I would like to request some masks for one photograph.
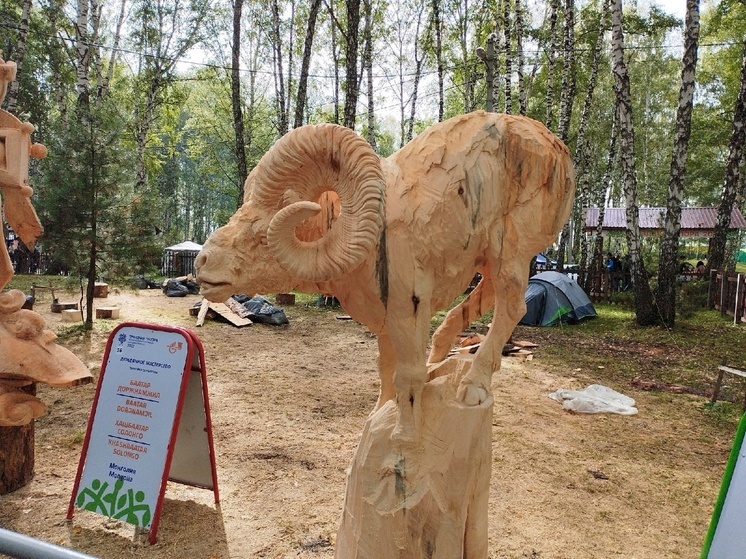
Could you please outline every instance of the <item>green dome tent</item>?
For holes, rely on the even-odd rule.
[[[547,271],[536,275],[530,278],[525,296],[527,311],[519,324],[523,325],[544,326],[550,326],[562,322],[575,322],[587,317],[593,317],[598,316],[589,298],[576,282],[564,274],[553,271]]]

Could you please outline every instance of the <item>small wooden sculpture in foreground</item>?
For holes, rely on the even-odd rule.
[[[37,313],[22,308],[25,302],[25,295],[16,289],[0,293],[0,494],[14,490],[28,482],[33,472],[33,419],[44,414],[46,406],[35,397],[35,383],[40,382],[55,386],[71,386],[92,381],[89,369],[71,352],[55,343],[56,335],[46,328],[45,320]],[[0,200],[5,219],[28,247],[32,248],[43,230],[30,199],[33,192],[28,185],[28,157],[44,157],[46,150],[39,144],[31,144],[30,135],[33,131],[33,125],[21,121],[6,111],[0,110]],[[13,276],[13,269],[4,240],[0,249],[0,291],[4,288]],[[7,84],[14,79],[16,67],[13,62],[4,62],[0,57],[0,104],[3,100]]]
[[[366,142],[349,129],[333,125],[306,126],[288,133],[265,155],[246,181],[246,201],[230,221],[207,241],[197,259],[197,275],[205,297],[220,302],[234,293],[258,293],[296,290],[336,295],[347,313],[377,334],[381,388],[378,403],[366,426],[351,469],[335,554],[339,559],[438,558],[485,558],[487,554],[487,510],[491,457],[491,374],[499,368],[502,348],[525,310],[524,296],[531,257],[553,242],[570,213],[574,191],[574,176],[568,149],[541,124],[527,118],[479,111],[436,124],[387,159],[380,159]],[[445,359],[456,337],[466,325],[493,307],[493,323],[477,354]],[[475,290],[449,314],[432,339],[428,357],[431,318],[437,310],[448,307],[478,272],[484,277]],[[329,202],[338,198],[339,218],[330,220]],[[312,217],[318,220],[316,237],[308,234]]]

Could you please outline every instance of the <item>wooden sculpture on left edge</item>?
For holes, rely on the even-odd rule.
[[[92,377],[88,368],[71,352],[55,343],[56,335],[46,328],[45,320],[37,313],[22,308],[25,302],[25,295],[17,289],[0,293],[0,466],[0,495],[14,490],[28,483],[33,473],[33,419],[45,414],[46,406],[34,396],[35,383],[39,382],[55,386],[72,386],[92,381]],[[4,110],[0,110],[0,200],[5,220],[31,250],[43,230],[30,199],[33,192],[28,185],[28,156],[39,158],[46,156],[45,146],[30,143],[30,135],[34,129],[33,125],[23,122]],[[0,291],[4,288],[13,276],[14,271],[3,239],[0,249]],[[7,86],[15,77],[16,65],[12,62],[4,62],[0,57],[0,105],[4,98]]]
[[[277,141],[246,179],[246,201],[230,221],[209,238],[197,259],[197,277],[206,298],[221,302],[235,293],[285,292],[292,289],[336,295],[347,313],[377,335],[381,386],[378,404],[366,423],[348,478],[347,493],[335,551],[337,559],[487,558],[487,514],[491,459],[492,373],[500,368],[501,349],[525,311],[524,296],[531,258],[552,243],[569,216],[576,185],[568,148],[539,123],[525,117],[479,112],[458,116],[430,127],[398,152],[383,160],[377,156],[368,143],[348,128],[326,124],[297,128]],[[447,360],[449,350],[461,329],[493,307],[493,324],[476,355]],[[480,283],[465,300],[450,311],[429,345],[431,316],[464,292],[477,271],[483,275]]]

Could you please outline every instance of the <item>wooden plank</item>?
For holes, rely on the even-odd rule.
[[[739,376],[744,377],[746,377],[746,371],[729,367],[727,366],[719,366],[718,369],[725,372]]]
[[[203,325],[207,313],[209,309],[210,303],[207,299],[203,299],[201,303],[200,309],[197,316],[196,326],[199,327]]]
[[[225,301],[225,305],[232,311],[237,315],[242,318],[246,318],[252,313],[245,306],[239,303],[233,298],[229,298],[229,299]]]
[[[254,323],[248,318],[241,317],[236,314],[224,303],[211,303],[209,305],[210,310],[212,310],[232,324],[237,327],[249,326]]]

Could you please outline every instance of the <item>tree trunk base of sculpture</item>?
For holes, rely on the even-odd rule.
[[[0,495],[6,494],[21,488],[31,481],[34,471],[34,420],[29,423],[19,427],[0,427]],[[33,384],[21,389],[35,396],[37,386]]]
[[[415,440],[398,440],[392,437],[397,421],[397,408],[393,401],[388,402],[368,418],[348,475],[345,503],[335,549],[335,559],[487,559],[488,502],[491,466],[492,397],[479,406],[466,406],[456,402],[456,393],[460,379],[468,371],[473,355],[449,359],[433,367],[422,394],[422,429]]]

